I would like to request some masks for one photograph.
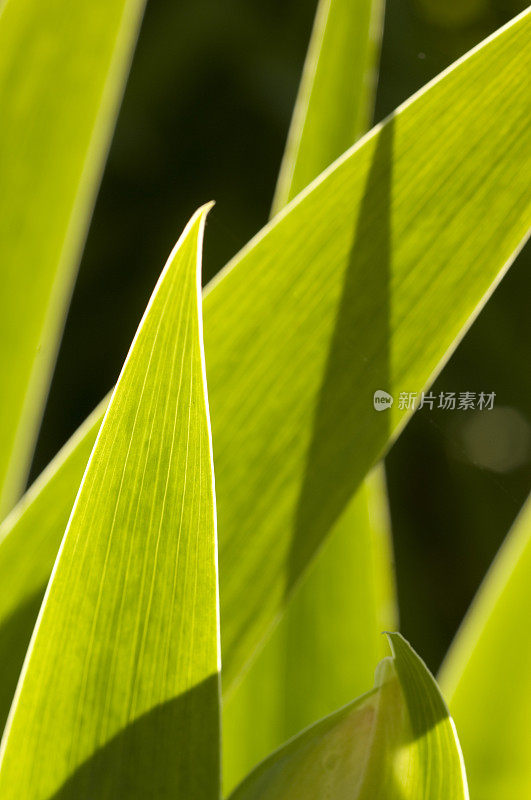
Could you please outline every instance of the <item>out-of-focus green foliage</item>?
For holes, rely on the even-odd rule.
[[[442,667],[440,680],[457,725],[463,748],[472,797],[492,800],[527,797],[531,792],[529,712],[531,705],[531,641],[528,632],[531,611],[531,501],[528,500],[485,580]]]
[[[212,460],[202,341],[200,274],[202,234],[206,209],[201,209],[191,220],[170,257],[143,318],[108,407],[73,510],[35,630],[2,743],[0,767],[0,797],[20,800],[142,798],[188,797],[197,800],[218,800],[220,791],[219,694],[219,623]]]
[[[394,657],[378,664],[374,689],[297,737],[266,760],[231,794],[231,800],[320,800],[327,797],[338,800],[468,800],[466,777],[458,738],[447,708],[434,680],[424,664],[399,634],[389,634]]]
[[[0,259],[2,284],[0,300],[0,519],[10,510],[24,486],[75,273],[128,67],[144,0],[77,0],[74,4],[60,0],[9,0],[0,4]]]

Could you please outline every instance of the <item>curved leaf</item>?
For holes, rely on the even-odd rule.
[[[468,794],[465,771],[455,727],[434,680],[421,660],[402,637],[397,633],[389,635],[394,659],[386,659],[378,665],[374,689],[351,704],[313,726],[275,753],[258,767],[231,796],[230,800],[320,800],[326,796],[338,800],[468,800]]]

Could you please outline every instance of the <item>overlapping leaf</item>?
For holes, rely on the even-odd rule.
[[[284,604],[311,559],[364,477],[404,427],[412,412],[400,403],[399,392],[418,392],[429,384],[457,344],[515,256],[527,234],[531,215],[528,187],[531,128],[524,53],[529,46],[531,22],[527,11],[454,65],[343,156],[280,214],[241,252],[211,286],[205,298],[205,343],[211,401],[221,539],[220,566],[225,688],[232,686]],[[377,414],[372,399],[375,389],[389,390],[396,399],[391,409]],[[21,552],[27,552],[25,540],[19,537]],[[16,526],[6,535],[18,537]],[[73,497],[64,495],[66,508]]]
[[[400,403],[400,392],[419,392],[433,379],[512,260],[528,230],[531,217],[529,96],[521,54],[530,41],[531,17],[527,12],[467,56],[348,152],[272,221],[234,260],[212,286],[205,299],[205,342],[211,397],[220,529],[220,580],[225,688],[229,688],[370,468],[400,432],[412,412]],[[374,411],[373,392],[384,388],[396,398],[391,410]]]
[[[378,666],[374,690],[312,727],[279,750],[259,766],[231,795],[231,800],[319,800],[330,797],[337,800],[468,800],[467,783],[459,743],[452,720],[435,682],[423,663],[400,634],[389,634],[394,657],[383,661]]]
[[[0,4],[0,258],[2,287],[0,297],[0,519],[4,517],[18,497],[24,483],[80,253],[129,62],[144,0],[76,0],[75,4],[64,0],[9,0]]]
[[[144,316],[114,392],[84,476],[38,620],[2,744],[0,767],[0,797],[20,800],[142,798],[190,797],[199,800],[219,799],[219,641],[213,477],[201,334],[200,251],[206,208],[195,214],[171,255]]]
[[[469,776],[471,795],[484,800],[527,797],[531,792],[529,709],[531,705],[531,641],[528,630],[531,613],[531,500],[528,500],[488,574],[443,665],[440,678],[458,727]]]

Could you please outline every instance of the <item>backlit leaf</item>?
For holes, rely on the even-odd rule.
[[[264,761],[232,794],[230,800],[321,800],[328,798],[339,800],[468,800],[465,770],[454,725],[434,680],[421,660],[399,634],[389,634],[394,657],[385,659],[378,665],[374,690],[313,726]]]
[[[0,4],[0,261],[1,276],[0,323],[0,520],[12,508],[24,485],[78,263],[141,16],[144,0],[9,0]]]
[[[201,331],[199,260],[206,207],[194,215],[172,253],[144,315],[107,410],[74,507],[32,639],[1,748],[0,797],[21,800],[147,798],[189,798],[211,800],[219,799],[219,641],[213,477]]]

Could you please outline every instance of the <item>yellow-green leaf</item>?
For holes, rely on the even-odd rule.
[[[1,273],[0,330],[0,520],[9,511],[23,488],[78,262],[140,20],[144,0],[8,0],[0,4],[0,258]]]
[[[171,255],[145,313],[115,389],[84,476],[36,626],[2,744],[0,767],[0,797],[19,800],[80,799],[174,797],[214,800],[219,798],[219,641],[213,477],[201,331],[200,254],[206,207],[193,216]]]
[[[55,458],[0,526],[0,574],[2,578],[0,594],[0,731],[4,728],[31,635],[51,572],[71,511],[73,503],[100,426],[106,406],[105,402],[95,410]]]
[[[339,800],[468,800],[466,777],[455,727],[435,681],[421,660],[399,634],[389,634],[393,655],[378,664],[374,689],[349,705],[313,726],[272,755],[247,777],[231,796],[230,800],[321,800],[328,798]]]
[[[212,285],[205,298],[205,343],[210,386],[220,532],[220,587],[223,640],[224,687],[228,689],[274,621],[310,561],[370,469],[381,458],[413,413],[401,403],[400,393],[420,393],[433,380],[514,258],[531,223],[531,127],[525,51],[531,52],[531,14],[526,12],[454,65],[347,152],[305,190],[239,253]],[[381,388],[395,397],[393,407],[375,411],[372,395]]]

